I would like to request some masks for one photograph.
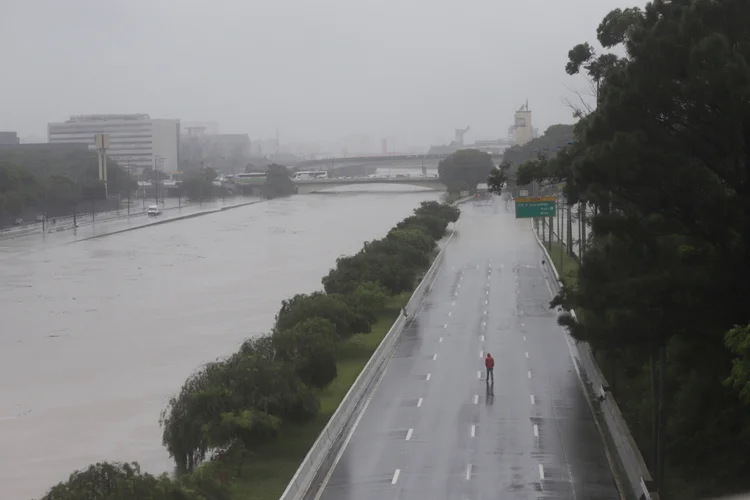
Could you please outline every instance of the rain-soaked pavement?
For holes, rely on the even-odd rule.
[[[347,193],[296,196],[100,238],[65,244],[78,237],[69,235],[41,245],[40,239],[18,238],[6,243],[0,255],[0,458],[0,499],[25,500],[43,493],[74,470],[99,460],[137,460],[149,472],[169,471],[171,462],[162,446],[158,419],[168,397],[178,391],[187,376],[202,363],[231,353],[246,337],[268,331],[283,299],[320,288],[320,280],[340,255],[357,252],[364,241],[382,236],[422,201],[439,198],[437,193],[420,191],[407,193]]]
[[[356,428],[327,479],[327,485],[318,498],[328,500],[428,499],[435,500],[545,499],[614,500],[619,498],[604,450],[573,365],[564,333],[556,324],[556,314],[548,309],[551,293],[539,264],[543,256],[535,241],[528,220],[516,220],[500,201],[494,204],[465,204],[457,235],[447,249],[444,266],[425,305],[407,331]],[[483,358],[488,351],[495,359],[495,384],[487,384]]]

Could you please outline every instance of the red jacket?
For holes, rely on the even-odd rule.
[[[490,355],[488,354],[485,359],[485,364],[486,368],[490,369],[494,368],[494,358]]]

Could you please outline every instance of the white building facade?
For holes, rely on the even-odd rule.
[[[72,116],[65,122],[48,124],[48,143],[74,143],[87,144],[90,148],[94,148],[96,134],[101,133],[110,135],[107,157],[115,161],[122,166],[130,166],[134,168],[153,167],[165,172],[173,172],[178,170],[179,163],[180,129],[180,121],[175,119],[152,119],[146,114],[115,114],[111,115],[86,115]]]

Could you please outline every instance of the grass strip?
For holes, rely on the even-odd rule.
[[[369,334],[358,334],[340,344],[337,356],[338,375],[332,384],[320,393],[321,411],[314,420],[304,425],[285,424],[280,438],[257,450],[243,465],[240,476],[232,478],[231,497],[237,500],[275,500],[280,497],[309,450],[336,410],[352,385],[409,300],[411,293],[406,293],[389,298],[386,308],[380,315]],[[232,464],[228,464],[229,471],[236,469]]]
[[[570,256],[564,251],[563,246],[559,243],[553,242],[550,247],[548,243],[545,244],[553,264],[564,284],[572,288],[577,287],[578,279],[579,263],[574,257]]]

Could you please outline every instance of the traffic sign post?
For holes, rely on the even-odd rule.
[[[548,196],[546,197],[532,197],[516,198],[515,205],[516,218],[555,217],[556,213],[556,198]]]

